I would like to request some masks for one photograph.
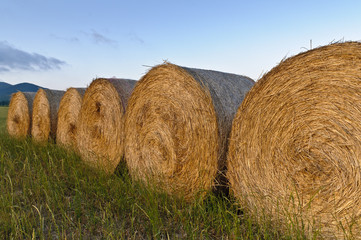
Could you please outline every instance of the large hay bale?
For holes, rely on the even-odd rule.
[[[69,147],[74,148],[76,144],[76,140],[77,124],[78,118],[80,111],[83,97],[85,92],[85,88],[68,88],[61,100],[59,105],[58,116],[58,121],[56,139],[56,143],[65,147]]]
[[[280,221],[283,225],[301,227],[303,223],[306,230],[311,232],[320,227],[325,238],[343,237],[342,225],[348,235],[350,231],[359,236],[361,229],[359,221],[361,214],[361,174],[360,170],[361,160],[361,42],[348,42],[329,45],[305,52],[283,61],[259,80],[248,94],[238,110],[233,123],[230,138],[228,158],[228,175],[232,191],[239,200],[252,211],[266,212],[275,222]],[[355,220],[359,224],[352,225]]]
[[[55,139],[57,126],[57,114],[59,106],[60,101],[65,92],[64,91],[44,89],[39,89],[36,94],[33,102],[32,125],[31,133],[34,140],[41,142],[48,141],[50,137],[51,139]]]
[[[124,120],[123,120],[127,102],[130,95],[137,81],[125,79],[108,79],[100,78],[93,81],[87,89],[84,96],[79,116],[77,138],[77,147],[84,161],[90,165],[102,169],[106,172],[113,173],[124,154]]]
[[[131,175],[135,178],[146,182],[150,181],[160,189],[169,193],[178,195],[190,200],[198,193],[202,194],[213,187],[219,170],[224,171],[227,140],[234,114],[245,95],[254,83],[250,78],[242,76],[214,71],[188,68],[167,63],[152,68],[137,84],[130,98],[126,114],[125,129],[126,140],[125,145],[125,156]]]
[[[33,100],[35,96],[35,92],[17,92],[12,95],[9,106],[7,118],[7,130],[10,135],[19,138],[25,137],[30,134],[31,130],[31,120],[32,112]]]

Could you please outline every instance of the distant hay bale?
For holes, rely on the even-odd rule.
[[[28,136],[30,134],[31,126],[31,121],[33,101],[36,92],[17,92],[12,95],[9,106],[7,120],[7,130],[9,134],[14,137],[20,138]]]
[[[125,79],[109,79],[99,78],[92,82],[85,92],[79,116],[77,138],[77,147],[84,161],[90,165],[102,169],[106,172],[113,173],[117,166],[124,154],[124,146],[123,142],[124,134],[124,114],[128,99],[137,81]]]
[[[236,114],[231,131],[228,156],[228,177],[232,191],[239,200],[252,211],[265,211],[275,222],[279,221],[287,226],[294,225],[301,228],[303,223],[306,230],[311,232],[318,228],[322,228],[322,236],[326,238],[343,238],[342,224],[347,235],[351,232],[360,238],[361,227],[360,223],[361,209],[361,42],[346,42],[325,46],[302,53],[283,61],[259,80],[248,94]]]
[[[58,121],[56,137],[56,143],[65,147],[69,147],[74,148],[76,144],[76,139],[77,123],[83,97],[86,89],[84,88],[68,88],[61,100],[59,105],[58,116]]]
[[[56,134],[57,124],[57,113],[59,106],[60,101],[65,92],[63,91],[44,89],[39,89],[36,94],[33,102],[32,125],[31,134],[35,141],[43,142],[49,140],[49,138],[54,139]]]
[[[188,68],[167,63],[152,68],[137,84],[129,100],[126,114],[125,127],[125,156],[130,173],[132,177],[146,182],[150,181],[163,191],[183,197],[188,200],[193,199],[196,194],[202,194],[215,186],[215,178],[220,172],[224,171],[227,140],[234,114],[245,95],[255,82],[247,77],[214,71]]]

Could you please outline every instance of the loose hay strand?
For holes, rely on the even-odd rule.
[[[136,83],[134,80],[122,79],[108,79],[100,78],[93,81],[87,89],[84,95],[83,102],[80,111],[78,123],[77,143],[77,147],[84,161],[93,166],[100,168],[109,173],[113,173],[124,154],[124,115],[128,99]]]
[[[207,70],[186,68],[167,63],[153,68],[138,82],[130,98],[125,119],[125,155],[128,167],[132,176],[145,182],[152,181],[161,189],[171,194],[179,195],[191,200],[195,195],[204,190],[210,190],[215,184],[215,179],[219,171],[224,171],[226,146],[233,116],[247,91],[251,88],[254,82],[247,77]]]
[[[69,148],[76,148],[76,142],[77,126],[78,118],[80,111],[83,97],[85,92],[85,88],[69,88],[65,93],[62,98],[59,105],[58,116],[58,121],[56,139],[56,143],[62,146]]]
[[[345,234],[360,233],[361,199],[361,174],[360,170],[361,152],[361,42],[346,42],[321,47],[292,57],[282,62],[259,80],[248,94],[236,114],[231,131],[228,156],[228,177],[232,191],[237,198],[252,211],[263,209],[271,216],[279,216],[282,227],[292,222],[311,234],[316,229],[321,228],[322,236],[326,238],[342,238]]]
[[[60,101],[65,92],[63,91],[44,89],[39,89],[36,94],[34,98],[33,104],[32,127],[31,134],[35,141],[43,142],[51,139],[55,139],[57,126],[57,113],[59,106]]]
[[[7,130],[9,134],[14,137],[21,138],[25,137],[30,134],[31,128],[31,120],[33,100],[36,92],[18,92],[13,94],[10,101],[8,113],[7,118]]]

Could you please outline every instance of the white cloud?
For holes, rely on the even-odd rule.
[[[16,48],[10,45],[5,41],[0,41],[0,72],[8,72],[12,70],[16,70],[16,69],[33,71],[42,70],[60,69],[62,65],[67,63],[63,61],[52,57],[46,57],[40,54],[36,53],[29,53],[22,50]]]

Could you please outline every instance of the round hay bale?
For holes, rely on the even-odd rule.
[[[32,112],[33,100],[35,96],[35,92],[17,92],[12,95],[9,106],[7,120],[7,130],[9,134],[14,137],[20,138],[28,136],[30,134],[31,126],[31,120]]]
[[[49,138],[54,139],[56,134],[57,124],[57,114],[59,106],[60,101],[65,92],[64,91],[44,89],[39,89],[35,95],[33,103],[32,124],[31,134],[35,141],[41,142],[48,141]]]
[[[132,177],[146,182],[150,181],[163,191],[183,197],[187,200],[192,200],[195,195],[203,194],[217,184],[215,179],[219,171],[224,171],[227,140],[233,117],[241,101],[255,82],[249,78],[242,76],[214,71],[189,68],[166,63],[152,68],[137,84],[129,100],[126,114],[125,127],[125,158]]]
[[[360,170],[361,160],[361,42],[346,42],[325,46],[302,53],[283,61],[258,81],[243,101],[234,119],[230,137],[228,157],[228,176],[232,193],[251,211],[265,212],[276,222],[281,222],[285,226],[304,227],[309,234],[320,227],[324,238],[341,238],[344,230],[348,234],[361,232],[359,221],[361,214],[361,174]]]
[[[92,82],[85,92],[79,116],[77,138],[77,147],[83,160],[90,165],[102,169],[108,173],[113,173],[124,154],[124,120],[123,120],[127,102],[136,82],[135,80],[121,79],[109,79],[99,78]]]
[[[77,123],[83,97],[85,92],[85,88],[69,88],[65,93],[62,98],[59,105],[58,116],[58,121],[56,137],[56,143],[65,147],[75,147],[76,143],[76,139]]]

